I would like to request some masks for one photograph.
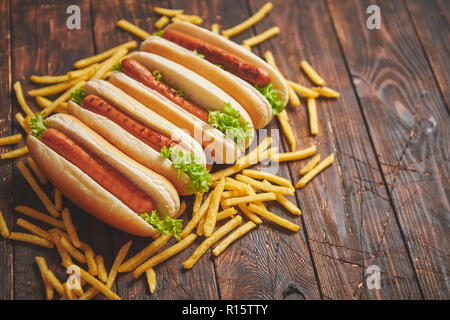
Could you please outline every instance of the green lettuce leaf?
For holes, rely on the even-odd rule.
[[[154,70],[152,73],[155,78],[159,81],[161,81],[162,77],[162,73],[158,70]]]
[[[183,226],[182,225],[182,219],[174,219],[168,216],[167,215],[164,219],[160,219],[159,215],[157,210],[153,210],[150,215],[146,213],[139,214],[140,217],[153,226],[153,227],[164,235],[171,234],[179,241],[181,240],[180,235],[182,231]]]
[[[183,173],[187,174],[190,177],[191,181],[187,186],[187,192],[196,192],[203,193],[209,190],[209,188],[211,185],[211,176],[207,169],[195,155],[191,152],[185,153],[175,146],[169,147],[171,148],[163,147],[160,152],[161,156],[172,161],[172,167],[178,169],[178,178],[181,178]]]
[[[255,85],[256,89],[261,92],[262,95],[268,100],[272,107],[272,115],[276,115],[283,111],[285,105],[279,98],[278,94],[273,87],[273,86],[270,82],[269,84],[263,87],[259,87],[258,85]]]
[[[119,63],[114,64],[112,68],[112,71],[121,71],[121,62],[117,62]]]
[[[152,33],[152,36],[156,36],[163,37],[164,31],[165,30],[162,30]]]
[[[32,135],[38,139],[40,139],[42,135],[42,134],[47,128],[44,123],[44,115],[38,112],[33,116],[35,117],[30,118],[29,125],[31,132]]]
[[[82,101],[86,95],[86,94],[83,88],[79,88],[71,92],[70,100],[76,103],[81,106],[82,105]]]
[[[241,123],[240,119],[240,115],[239,111],[235,110],[229,103],[225,103],[223,110],[210,111],[209,113],[208,120],[209,124],[218,129],[237,144],[240,149],[243,149],[246,141],[253,136],[253,129],[248,122]]]

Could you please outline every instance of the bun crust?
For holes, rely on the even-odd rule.
[[[213,159],[219,163],[233,163],[240,157],[240,152],[236,144],[225,136],[222,132],[197,118],[193,115],[160,94],[121,72],[115,72],[110,76],[109,81],[113,84],[129,94],[146,106],[152,109],[161,116],[167,119],[180,128],[188,131],[189,135],[202,144],[205,148],[205,154],[209,160]]]
[[[65,197],[82,209],[89,213],[96,218],[112,226],[125,232],[139,236],[157,238],[160,234],[151,225],[147,223],[128,207],[98,184],[87,175],[71,163],[49,148],[30,134],[27,138],[27,144],[31,156],[55,187],[61,190]]]
[[[136,161],[148,168],[165,177],[174,185],[180,195],[187,195],[186,185],[190,183],[190,179],[184,172],[179,180],[178,176],[178,169],[173,168],[170,160],[164,158],[155,150],[125,130],[119,125],[105,117],[85,109],[70,101],[68,104],[68,113],[87,125],[93,130],[99,134],[113,145]]]
[[[193,152],[195,156],[199,158],[202,163],[206,164],[206,158],[201,145],[188,134],[176,126],[121,90],[109,82],[102,80],[91,80],[85,84],[84,89],[87,94],[93,94],[103,99],[126,114],[148,127],[165,135],[185,149]]]
[[[190,51],[174,43],[162,38],[155,36],[151,36],[144,41],[140,46],[140,50],[157,54],[184,66],[198,74],[204,78],[215,84],[231,96],[243,106],[251,118],[255,129],[262,128],[268,124],[272,118],[272,109],[270,104],[260,92],[249,83],[234,75],[220,68]]]

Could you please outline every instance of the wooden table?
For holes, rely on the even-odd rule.
[[[449,299],[449,157],[450,126],[448,105],[450,100],[449,7],[446,0],[425,1],[313,0],[284,1],[274,0],[274,7],[268,17],[251,29],[233,38],[237,43],[274,25],[280,26],[281,34],[253,49],[256,55],[270,49],[286,78],[311,86],[310,82],[299,68],[300,61],[304,59],[310,62],[330,86],[341,93],[341,99],[318,99],[319,135],[310,136],[305,99],[299,107],[286,107],[295,127],[298,149],[316,144],[322,157],[335,151],[336,159],[334,164],[291,198],[304,212],[300,217],[290,215],[275,203],[268,206],[270,210],[300,225],[300,232],[292,233],[269,223],[262,224],[215,259],[208,251],[190,271],[183,270],[182,263],[194,250],[194,245],[156,268],[158,282],[156,292],[150,296],[144,276],[136,280],[129,274],[120,274],[112,289],[125,299]],[[199,14],[208,28],[217,21],[224,29],[241,22],[264,4],[266,0],[188,1],[150,1],[88,0],[76,1],[81,9],[81,30],[66,29],[66,8],[75,1],[27,0],[0,0],[0,127],[1,137],[22,131],[13,117],[20,109],[11,86],[17,79],[26,90],[36,87],[28,80],[32,74],[63,74],[70,70],[75,61],[136,38],[114,25],[122,17],[147,30],[154,30],[153,24],[158,17],[153,11],[153,5],[171,8],[184,8],[187,14]],[[59,279],[67,278],[56,251],[2,239],[0,243],[0,299],[44,299],[46,294],[33,257],[43,255]],[[146,246],[150,240],[124,234],[92,218],[66,201],[63,203],[71,209],[82,239],[91,244],[96,252],[103,255],[108,269],[121,246],[128,240],[133,240],[131,255]],[[20,215],[12,210],[16,205],[24,204],[40,210],[45,210],[11,160],[0,164],[0,206],[11,229],[22,232],[15,222]],[[381,8],[381,30],[370,30],[366,27],[367,7],[375,3]],[[281,164],[279,173],[295,182],[299,179],[299,170],[307,161],[303,160]],[[381,289],[368,286],[366,270],[371,265],[380,269]],[[188,219],[192,209],[192,197],[185,197],[189,206],[183,218]],[[274,118],[267,129],[278,129],[278,123]],[[38,111],[34,100],[30,96],[27,100]],[[283,137],[281,150],[289,150]],[[45,189],[50,196],[53,190],[47,185]],[[2,146],[1,153],[11,149]]]

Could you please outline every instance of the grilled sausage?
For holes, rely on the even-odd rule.
[[[173,30],[166,30],[163,35],[164,38],[177,44],[189,50],[198,52],[204,56],[204,58],[214,64],[222,66],[226,70],[251,83],[258,86],[263,87],[269,84],[271,79],[270,73],[266,70],[251,63],[245,61],[239,57],[218,47],[179,31]]]
[[[54,151],[77,167],[104,188],[120,200],[130,208],[137,213],[149,213],[156,208],[154,201],[141,190],[135,186],[127,179],[99,158],[81,146],[61,132],[53,128],[49,128],[42,133],[41,141]]]

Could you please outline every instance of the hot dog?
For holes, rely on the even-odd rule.
[[[253,125],[250,117],[243,107],[221,89],[192,71],[174,62],[157,55],[145,52],[135,52],[121,62],[121,72],[113,72],[108,81],[127,93],[155,112],[172,122],[177,126],[188,131],[205,149],[210,162],[227,163],[234,162],[238,157],[241,151],[251,143],[253,136]]]
[[[208,112],[189,101],[180,96],[177,91],[161,81],[157,80],[155,76],[144,66],[133,58],[127,58],[122,61],[121,68],[122,72],[134,79],[140,82],[151,89],[154,89],[165,97],[189,112],[194,115],[201,120],[207,123],[208,121]]]
[[[162,37],[152,36],[146,39],[141,45],[141,50],[162,56],[188,68],[220,87],[242,105],[251,118],[256,130],[267,125],[274,115],[282,111],[288,100],[288,89],[283,77],[280,73],[256,55],[233,42],[204,28],[186,22],[178,21],[169,25],[163,30]]]
[[[84,88],[74,95],[68,106],[68,112],[88,126],[120,150],[138,162],[165,177],[174,185],[180,195],[190,194],[194,192],[205,192],[211,184],[210,175],[206,167],[206,158],[200,144],[187,134],[113,85],[103,80],[92,80],[85,84]]]
[[[30,121],[33,134],[27,137],[27,145],[31,156],[55,187],[59,189],[66,197],[78,206],[95,217],[123,231],[137,235],[157,237],[160,233],[139,215],[155,213],[163,217],[176,217],[180,202],[176,189],[166,178],[143,166],[120,151],[91,129],[75,118],[67,114],[60,113],[47,118],[43,121]]]
[[[164,31],[163,38],[175,43],[191,51],[196,51],[204,56],[204,58],[214,64],[222,66],[226,70],[247,81],[255,85],[263,87],[269,84],[271,79],[270,73],[263,68],[248,62],[238,56],[216,46],[182,32],[175,30],[169,30]]]
[[[50,148],[67,160],[72,163],[89,176],[96,182],[123,202],[133,210],[138,213],[152,212],[155,208],[154,201],[138,188],[99,158],[94,155],[90,152],[76,143],[64,134],[56,129],[51,128],[44,131],[41,137],[41,141]]]

